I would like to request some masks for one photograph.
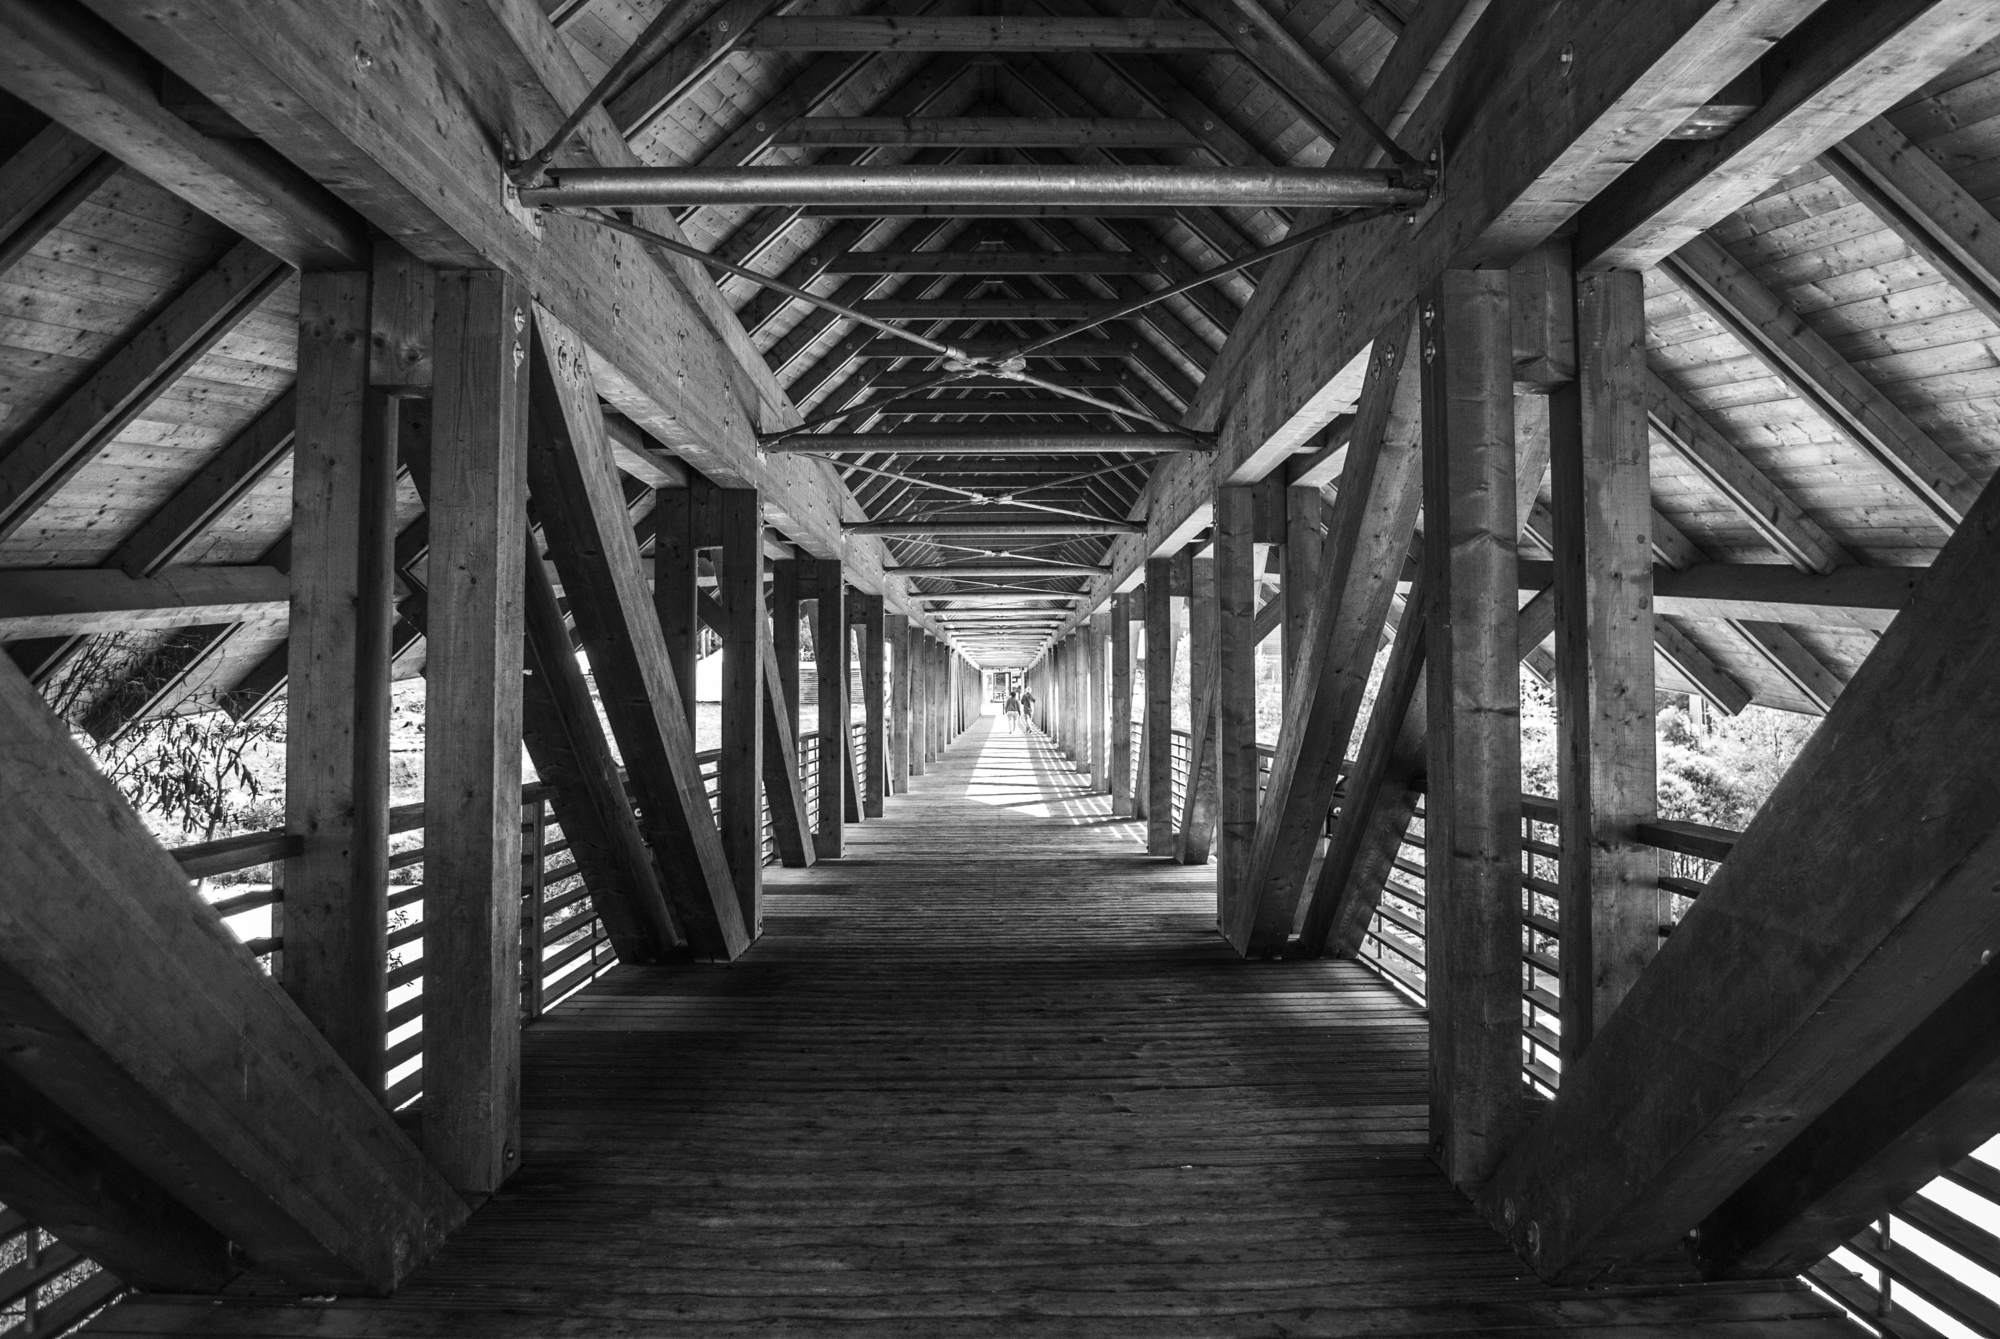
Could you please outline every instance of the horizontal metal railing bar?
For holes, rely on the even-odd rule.
[[[1886,1248],[1879,1244],[1872,1229],[1850,1240],[1847,1248],[1868,1263],[1885,1271],[1900,1287],[1907,1288],[1960,1323],[1989,1334],[2000,1333],[2000,1305],[1954,1278],[1945,1270],[1892,1239]]]

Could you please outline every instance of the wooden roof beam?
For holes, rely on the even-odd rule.
[[[744,37],[743,46],[765,50],[822,51],[945,51],[987,53],[1057,51],[1115,51],[1222,52],[1232,48],[1210,25],[1194,18],[1070,18],[1027,15],[897,17],[814,15],[765,19]]]
[[[1661,268],[1678,286],[1827,423],[1871,458],[1928,512],[1935,525],[1949,533],[1956,527],[1978,494],[1978,487],[1965,471],[1881,391],[1711,236],[1697,237],[1662,261]]]
[[[1762,104],[1720,138],[1709,140],[1670,139],[1656,146],[1628,173],[1578,213],[1574,256],[1577,268],[1648,268],[1762,193],[1775,180],[1821,153],[2000,32],[2000,13],[1988,6],[1969,6],[1929,0],[1833,0],[1819,8],[1757,62],[1763,89]]]
[[[338,268],[364,263],[368,252],[365,226],[355,212],[294,166],[243,142],[211,137],[175,115],[160,103],[157,66],[142,50],[80,5],[57,0],[21,0],[0,11],[0,85],[125,162],[145,164],[147,176],[258,246],[297,267]]]
[[[1818,162],[1994,323],[2000,324],[2000,223],[1929,154],[1913,143],[1886,118],[1876,118],[1821,155]]]
[[[834,226],[812,247],[792,261],[781,276],[784,283],[804,288],[828,272],[830,262],[838,252],[865,239],[881,225],[874,221],[854,220]],[[814,307],[766,353],[767,363],[779,374],[839,316],[825,307]],[[772,287],[755,294],[739,311],[746,330],[756,334],[798,301]],[[914,225],[898,224],[890,226],[887,239],[913,246],[935,239],[954,225],[934,222]],[[845,281],[828,296],[833,300],[851,306],[879,289],[886,276]]]
[[[253,243],[242,241],[184,289],[75,390],[41,417],[24,435],[16,436],[0,458],[0,539],[18,532],[32,514],[106,447],[189,368],[262,303],[292,273],[284,263]]]
[[[992,275],[1011,276],[1062,274],[1151,274],[1159,272],[1146,257],[1130,251],[1057,252],[1006,250],[950,251],[847,251],[831,256],[824,270],[829,273],[844,274]]]
[[[1654,604],[1661,613],[1712,618],[1760,619],[1773,622],[1841,628],[1856,631],[1883,631],[1906,606],[1926,568],[1844,566],[1827,573],[1809,573],[1776,564],[1703,562],[1681,569],[1658,565],[1654,570]],[[1518,562],[1522,590],[1541,590],[1551,580],[1551,563],[1523,559]]]
[[[905,429],[896,432],[818,433],[803,434],[768,443],[766,449],[776,452],[801,451],[969,456],[976,455],[1054,456],[1213,450],[1212,441],[1186,433],[1148,432],[922,432]]]
[[[1996,815],[2000,815],[2000,682],[1988,668],[2000,645],[1989,592],[2000,586],[2000,490],[1988,489],[1923,578],[1906,611],[1884,635],[1687,914],[1577,1065],[1564,1072],[1561,1093],[1482,1190],[1479,1204],[1545,1279],[1601,1278],[1624,1262],[1673,1257],[1697,1228],[1702,1268],[1713,1276],[1782,1276],[1806,1268],[1993,1134],[1994,1030],[1966,1025],[1938,1035],[1966,990],[1987,992],[1996,973],[1979,947],[1995,937]]]
[[[717,6],[685,5],[660,38],[669,44],[663,52],[604,104],[619,133],[629,140],[670,110],[743,43],[756,23],[782,8],[789,0],[728,0]]]
[[[1664,138],[1816,6],[1808,0],[1761,0],[1636,9],[1617,0],[1585,0],[1563,11],[1488,8],[1416,105],[1400,137],[1408,144],[1427,147],[1452,127],[1447,189],[1411,223],[1389,218],[1343,232],[1305,249],[1283,283],[1263,282],[1184,422],[1222,431],[1223,447],[1214,460],[1164,461],[1148,486],[1149,539],[1116,545],[1118,577],[1101,587],[1107,595],[1198,508],[1217,482],[1259,480],[1352,402],[1342,376],[1390,312],[1445,268],[1511,264],[1544,240],[1627,169],[1635,152]],[[1409,66],[1392,56],[1364,102],[1384,124],[1412,90],[1423,88],[1430,51],[1413,47]],[[1440,6],[1428,42],[1451,41],[1455,8]],[[1365,161],[1364,145],[1342,144],[1331,162]]]
[[[60,123],[50,123],[0,168],[0,235],[0,275],[4,275],[124,165]]]
[[[792,121],[773,138],[778,144],[844,147],[885,146],[917,147],[1068,148],[1114,148],[1189,149],[1201,143],[1185,126],[1165,118],[1059,117],[1027,117],[985,115],[953,117],[801,117]]]
[[[0,640],[70,636],[138,630],[180,628],[211,623],[282,622],[289,612],[290,586],[285,573],[271,566],[168,566],[145,578],[134,578],[114,569],[15,569],[0,576]]]
[[[1659,438],[1695,468],[1779,554],[1803,571],[1824,573],[1853,562],[1852,557],[1710,422],[1669,387],[1656,372],[1646,372],[1644,391],[1649,419]]]

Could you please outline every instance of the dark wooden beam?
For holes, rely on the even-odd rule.
[[[1420,508],[1422,469],[1419,375],[1407,356],[1416,337],[1415,312],[1405,311],[1383,328],[1375,343],[1336,501],[1310,589],[1297,592],[1308,612],[1296,662],[1287,666],[1288,703],[1246,873],[1245,894],[1221,929],[1239,953],[1267,958],[1283,951],[1334,796],[1395,589],[1389,577],[1409,550]]]
[[[678,918],[698,955],[727,961],[741,953],[750,939],[695,755],[692,731],[645,586],[637,548],[616,482],[581,341],[544,309],[535,309],[530,477],[550,548],[640,807],[642,826]]]
[[[233,1243],[249,1264],[302,1291],[385,1295],[466,1219],[467,1206],[401,1131],[389,1113],[190,888],[185,874],[20,673],[0,664],[0,733],[26,765],[0,769],[0,843],[9,870],[0,955],[9,1072],[141,1176],[183,1206],[196,1206],[207,1228],[170,1242],[152,1236],[183,1221],[131,1182],[104,1186],[93,1214],[100,1228],[127,1240],[113,1255],[159,1268],[167,1287],[214,1288],[216,1236]],[[59,1150],[45,1147],[48,1173],[60,1175]]]
[[[1657,785],[1650,536],[1650,446],[1646,420],[1644,292],[1640,274],[1620,270],[1587,275],[1577,286],[1579,378],[1552,398],[1550,420],[1556,634],[1556,692],[1560,702],[1558,762],[1560,823],[1561,1025],[1563,1069],[1577,1062],[1657,950],[1662,910],[1656,851],[1638,841],[1638,827],[1656,817]]]
[[[1188,9],[1207,21],[1280,99],[1294,107],[1330,144],[1367,139],[1367,133],[1354,117],[1360,99],[1295,37],[1277,17],[1256,0],[1189,0]]]
[[[1483,1191],[1480,1206],[1545,1278],[1598,1278],[1627,1261],[1677,1257],[1691,1231],[1720,1237],[1713,1273],[1783,1274],[1841,1244],[1864,1220],[1891,1209],[1993,1130],[1992,1104],[1983,1097],[1928,1131],[1927,1152],[1895,1148],[1895,1136],[1946,1110],[1958,1082],[1979,1083],[1985,1063],[1926,1030],[1991,970],[1978,946],[1992,941],[2000,780],[1993,737],[2000,726],[2000,684],[1987,668],[2000,643],[1989,594],[2000,581],[2000,491],[1988,489],[1703,891],[1577,1067],[1565,1071],[1560,1095]],[[1901,1068],[1917,1061],[1928,1037],[1930,1070]],[[1871,1158],[1892,1173],[1867,1185]],[[1951,1039],[1958,1047],[1979,1040],[1961,1026]],[[1881,1100],[1901,1108],[1887,1121]]]
[[[1257,679],[1256,590],[1255,497],[1253,488],[1234,486],[1217,489],[1213,546],[1217,636],[1215,646],[1215,747],[1217,759],[1217,920],[1225,929],[1243,919],[1243,904],[1254,899],[1254,849],[1258,827],[1260,758],[1257,747]]]
[[[25,431],[13,436],[0,460],[0,537],[17,533],[39,507],[116,438],[137,417],[290,276],[285,264],[253,243],[243,242],[230,249],[139,330],[86,380]]]
[[[780,144],[843,146],[1121,148],[1194,149],[1202,142],[1178,121],[1162,118],[1126,119],[1099,117],[1027,117],[975,116],[967,117],[802,117],[790,123],[775,139]]]
[[[911,749],[911,700],[912,678],[910,661],[914,646],[907,615],[888,614],[885,621],[889,661],[887,774],[890,794],[907,794]]]
[[[1755,563],[1700,563],[1681,569],[1652,566],[1654,608],[1675,616],[1750,619],[1878,632],[1887,628],[1921,579],[1923,568],[1844,566],[1823,574],[1802,572],[1792,567]],[[1551,569],[1547,563],[1524,559],[1518,566],[1522,590],[1539,590],[1551,582]]]
[[[888,751],[886,735],[884,643],[885,630],[883,601],[879,595],[864,594],[858,597],[863,617],[860,622],[862,677],[867,746],[862,804],[863,818],[883,817],[887,778]]]
[[[694,727],[696,711],[696,668],[700,621],[697,609],[701,513],[711,508],[713,489],[704,480],[694,479],[687,488],[657,491],[653,513],[654,529],[652,568],[654,609],[689,726]]]
[[[1627,173],[1583,209],[1576,220],[1575,254],[1579,268],[1642,270],[1654,265],[1759,195],[1769,183],[1803,165],[1936,76],[2000,32],[2000,16],[1989,10],[1924,0],[1830,0],[1778,41],[1753,67],[1761,85],[1759,104],[1720,137],[1698,140],[1671,138],[1652,149]]]
[[[1133,777],[1134,754],[1132,732],[1133,721],[1132,684],[1133,658],[1131,630],[1137,597],[1132,593],[1123,593],[1113,597],[1109,624],[1110,688],[1108,757],[1109,783],[1108,790],[1112,798],[1112,812],[1115,817],[1132,817],[1135,811]]]
[[[1467,1189],[1485,1182],[1521,1126],[1521,867],[1519,691],[1515,558],[1518,539],[1514,477],[1512,341],[1508,274],[1494,270],[1447,270],[1423,303],[1423,484],[1428,625],[1428,749],[1425,831],[1426,979],[1432,1058],[1430,1138],[1433,1155],[1451,1182]]]

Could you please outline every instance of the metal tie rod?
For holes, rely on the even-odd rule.
[[[854,521],[843,523],[846,533],[901,537],[922,538],[934,535],[972,535],[1009,538],[1048,535],[1111,535],[1144,533],[1144,526],[1138,522],[1115,520],[1014,520],[996,521],[938,518],[926,520],[898,521]]]
[[[892,453],[936,455],[1035,456],[1122,453],[1203,452],[1217,449],[1214,441],[1192,433],[1122,433],[1028,434],[963,433],[920,434],[898,433],[805,434],[764,442],[764,450],[775,453]]]
[[[987,165],[883,165],[850,167],[720,168],[550,168],[546,182],[521,190],[521,202],[532,208],[772,205],[800,206],[1003,205],[1027,203],[1101,208],[1140,205],[1338,209],[1377,206],[1421,206],[1429,191],[1400,183],[1397,169],[1230,168],[1201,166]]]

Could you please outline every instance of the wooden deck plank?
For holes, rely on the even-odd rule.
[[[993,733],[989,717],[871,821],[849,829],[845,859],[767,873],[766,934],[732,966],[621,967],[528,1029],[524,1039],[524,1165],[439,1256],[389,1301],[145,1298],[120,1304],[92,1327],[99,1336],[215,1335],[275,1339],[574,1339],[638,1335],[1177,1336],[1710,1335],[1817,1339],[1859,1334],[1797,1285],[1562,1292],[1537,1283],[1425,1158],[1425,1023],[1422,1015],[1356,962],[1241,963],[1214,930],[1212,871],[1144,856],[1144,823],[1118,818],[1040,734]]]

